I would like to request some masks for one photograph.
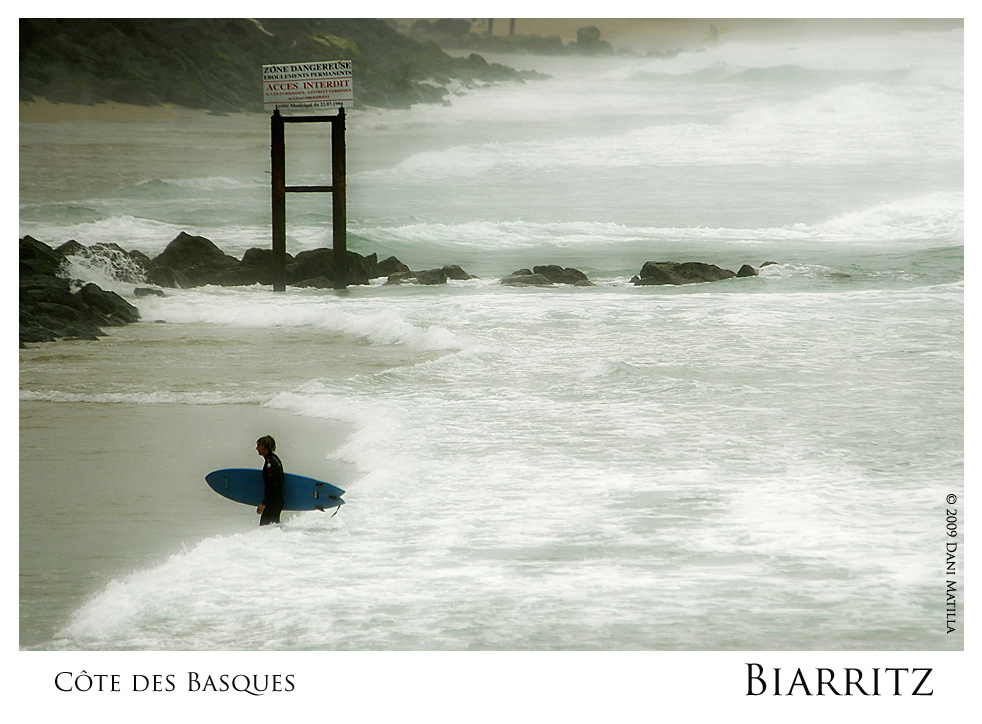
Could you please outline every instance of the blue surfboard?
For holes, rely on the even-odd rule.
[[[290,511],[321,510],[340,507],[345,502],[341,497],[345,491],[328,483],[304,476],[285,472],[284,501],[284,510]],[[233,501],[256,507],[260,505],[264,497],[264,486],[261,469],[251,469],[233,468],[213,471],[205,476],[206,483],[218,494]]]

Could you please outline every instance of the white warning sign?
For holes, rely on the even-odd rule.
[[[269,65],[263,65],[264,110],[283,109],[326,109],[342,107],[349,108],[353,106],[352,62],[348,60]]]

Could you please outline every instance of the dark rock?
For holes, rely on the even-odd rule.
[[[208,283],[223,286],[249,286],[257,284],[273,285],[272,269],[254,268],[240,265],[236,267],[227,269],[216,273]]]
[[[93,284],[88,284],[76,293],[72,292],[70,280],[62,276],[63,256],[45,244],[30,237],[20,239],[19,320],[19,339],[21,348],[27,344],[53,341],[60,338],[93,340],[103,333],[99,325],[120,325],[138,321],[139,311],[114,292],[108,292]],[[67,249],[72,250],[75,246],[69,245]]]
[[[155,264],[178,269],[211,263],[226,264],[228,258],[235,260],[227,255],[216,245],[205,237],[188,235],[186,232],[182,232],[170,242],[163,252],[151,261]]]
[[[59,273],[64,264],[64,258],[45,244],[28,235],[20,239],[19,248],[19,259],[20,277],[36,275],[55,275]]]
[[[194,286],[191,281],[182,272],[165,267],[151,267],[146,276],[149,283],[162,287],[169,288],[189,288]]]
[[[77,322],[84,321],[86,314],[75,305],[59,304],[60,303],[40,301],[33,305],[33,309],[40,316],[55,318],[68,322]]]
[[[151,259],[145,254],[137,250],[132,250],[128,252],[128,254],[131,260],[138,266],[144,270],[144,278],[151,268]]]
[[[441,269],[431,269],[429,270],[421,271],[416,274],[416,279],[419,284],[426,285],[431,285],[446,284],[448,279],[447,274]]]
[[[139,298],[141,297],[152,296],[165,297],[167,296],[163,290],[158,288],[136,287],[134,290],[134,295]]]
[[[536,266],[532,269],[533,274],[540,274],[548,279],[553,283],[560,284],[566,284],[580,286],[595,286],[589,280],[586,274],[579,270],[574,268],[566,268],[556,265],[544,265],[542,266]]]
[[[273,283],[273,254],[271,249],[252,248],[246,251],[241,261],[224,253],[213,242],[203,237],[191,236],[183,232],[168,245],[162,254],[152,260],[146,280],[160,287],[188,287],[205,285],[242,286],[257,284],[269,285]],[[329,279],[327,286],[333,286],[336,275],[334,249],[319,248],[298,253],[295,257],[285,254],[286,283],[293,285],[314,286],[323,285],[321,281],[304,284],[307,280]],[[370,279],[378,276],[377,255],[363,256],[348,250],[346,274],[348,284],[370,284]]]
[[[86,306],[102,315],[106,322],[119,326],[123,324],[135,322],[140,318],[138,310],[115,292],[104,290],[92,283],[88,283],[75,294]]]
[[[269,248],[250,248],[245,252],[241,261],[242,265],[247,267],[272,270],[273,260],[273,251]],[[294,257],[287,252],[284,253],[286,265],[294,262]]]
[[[755,268],[748,264],[744,264],[738,271],[735,276],[742,278],[747,277],[758,276],[758,272]]]
[[[646,263],[640,276],[636,277],[635,285],[645,285],[680,284],[684,282],[677,280],[675,275],[671,271],[660,266],[655,266],[651,263]]]
[[[166,272],[160,277],[155,273],[159,270],[166,270],[170,272],[179,272],[187,281],[189,286],[197,286],[216,283],[222,284],[221,279],[224,274],[239,267],[239,260],[224,253],[212,241],[200,236],[194,236],[182,232],[170,242],[163,252],[152,260],[148,276],[151,282],[159,286],[183,286],[177,278],[175,285],[167,284]]]
[[[19,338],[21,348],[30,343],[50,342],[59,339],[78,339],[95,340],[103,332],[94,323],[84,320],[70,320],[51,314],[36,313],[28,319],[21,319]]]
[[[558,265],[540,265],[529,269],[520,269],[513,272],[501,280],[502,284],[510,286],[551,286],[555,284],[564,284],[578,286],[595,286],[582,271],[572,268],[564,268]]]
[[[70,240],[55,249],[54,251],[64,257],[77,255],[87,248],[75,240]]]
[[[335,258],[333,248],[319,248],[312,250],[301,252],[296,255],[294,267],[290,272],[300,281],[317,277],[325,277],[332,280],[336,280]],[[378,277],[378,265],[374,254],[370,257],[364,257],[348,249],[346,257],[346,280],[348,284],[357,285],[365,285],[370,283],[370,279]]]
[[[533,273],[530,269],[521,269],[514,272],[501,280],[501,285],[512,286],[553,286],[553,284],[545,275]]]
[[[300,280],[322,277],[333,280],[335,275],[334,258],[334,250],[327,248],[320,248],[301,252],[295,256],[295,273]]]
[[[34,275],[26,276],[22,275],[19,280],[21,309],[26,305],[30,306],[42,303],[51,303],[64,304],[71,306],[75,303],[71,290],[70,282],[64,278],[52,275]]]
[[[469,280],[475,278],[457,265],[447,265],[441,268],[447,279],[454,280]]]
[[[254,284],[273,285],[273,253],[271,249],[250,248],[245,252],[241,261],[237,268],[227,270],[215,276],[214,283],[226,286],[249,286]],[[288,253],[284,252],[284,265],[287,270],[286,281],[292,282],[297,280],[291,277],[289,270],[294,261],[293,256]]]
[[[334,284],[334,280],[324,276],[320,276],[302,280],[294,285],[299,288],[317,288],[322,289],[329,288],[333,288]]]
[[[33,325],[21,323],[19,333],[19,344],[22,349],[29,344],[46,342],[51,341],[57,337],[51,330]]]
[[[761,268],[772,265],[777,265],[778,263],[779,262],[769,261],[764,261],[760,266]]]
[[[97,341],[102,331],[90,324],[78,323],[70,323],[62,327],[58,336],[68,340],[78,340]]]
[[[388,275],[386,284],[391,285],[401,284],[405,282],[416,282],[416,273],[408,270],[402,271],[395,271]]]
[[[645,263],[638,278],[634,283],[638,285],[677,285],[716,281],[731,278],[737,276],[733,271],[724,269],[717,266],[700,262],[687,262],[683,263],[669,262],[649,262]]]
[[[400,261],[394,256],[390,256],[377,264],[377,272],[379,276],[389,276],[397,272],[409,272],[410,268],[405,264]]]
[[[556,280],[563,277],[565,271],[563,267],[556,265],[537,265],[539,266],[534,266],[532,270],[533,274],[541,274],[555,283]]]
[[[448,265],[438,269],[432,269],[420,271],[411,271],[402,263],[392,264],[389,259],[379,264],[379,268],[391,268],[396,269],[387,275],[387,285],[394,285],[406,283],[414,283],[424,285],[434,285],[445,284],[449,279],[460,280],[466,280],[476,278],[469,274],[457,265]]]

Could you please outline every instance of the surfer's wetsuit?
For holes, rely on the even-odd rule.
[[[265,506],[261,515],[260,526],[280,522],[280,516],[284,503],[284,473],[281,461],[273,452],[268,452],[265,456],[265,462],[262,472],[264,484],[264,499],[261,503]]]

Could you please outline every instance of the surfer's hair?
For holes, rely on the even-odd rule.
[[[271,436],[267,435],[262,437],[257,440],[257,444],[262,446],[271,452],[275,452],[276,446],[275,439]]]

